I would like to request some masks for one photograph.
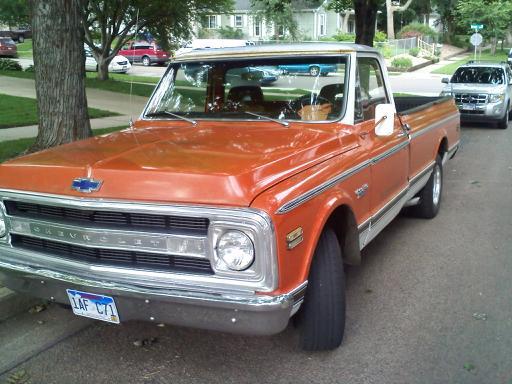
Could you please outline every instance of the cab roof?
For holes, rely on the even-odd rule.
[[[194,61],[200,60],[217,59],[254,58],[308,56],[309,55],[331,55],[341,53],[363,52],[374,53],[379,53],[376,49],[363,45],[351,43],[331,43],[315,42],[313,43],[273,44],[267,44],[252,46],[223,48],[201,49],[194,50],[180,55],[174,59],[175,62]]]

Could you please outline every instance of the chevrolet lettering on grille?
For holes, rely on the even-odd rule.
[[[99,190],[102,184],[102,180],[95,180],[91,178],[78,178],[73,180],[72,185],[72,189],[83,193],[89,193],[94,192]]]

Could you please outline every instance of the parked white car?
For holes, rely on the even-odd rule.
[[[108,71],[114,73],[126,73],[131,68],[131,64],[125,56],[118,55],[114,57],[114,58],[109,65]],[[85,67],[86,71],[97,71],[98,69],[97,61],[96,60],[90,51],[86,50],[85,53],[86,58]]]

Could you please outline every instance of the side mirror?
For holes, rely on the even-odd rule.
[[[391,104],[380,104],[376,106],[375,113],[375,132],[377,136],[388,136],[392,135],[394,130],[395,110],[395,106]]]
[[[442,79],[442,83],[450,84],[449,83],[450,79],[446,77]]]

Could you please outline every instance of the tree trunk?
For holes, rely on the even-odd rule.
[[[40,150],[92,136],[88,114],[85,87],[85,57],[83,45],[84,38],[80,18],[80,0],[31,0],[32,14],[33,47],[36,91],[39,119],[39,128],[35,144],[31,147],[30,151]]]
[[[373,41],[375,34],[375,25],[377,14],[377,8],[372,4],[370,0],[354,0],[356,33],[356,37],[355,42],[358,44],[373,46]]]
[[[100,80],[108,80],[109,78],[108,65],[109,67],[110,61],[105,60],[101,55],[97,57],[98,76],[96,77]]]
[[[388,39],[395,39],[394,28],[394,8],[391,3],[391,0],[386,0],[387,30],[387,35]]]

